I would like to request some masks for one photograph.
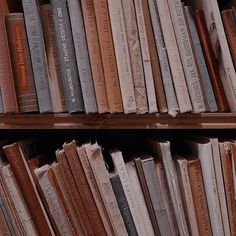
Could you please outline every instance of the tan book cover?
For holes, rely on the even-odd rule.
[[[111,28],[107,0],[93,0],[95,14],[97,26],[99,41],[101,52],[102,59],[105,78],[106,89],[109,107],[109,111],[112,113],[123,112],[123,107],[118,73],[116,61],[114,48]]]

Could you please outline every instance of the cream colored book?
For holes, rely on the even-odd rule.
[[[172,76],[173,80],[179,107],[181,113],[188,112],[192,110],[192,107],[185,78],[185,76],[180,56],[177,43],[175,34],[171,19],[170,13],[167,1],[165,0],[156,0],[160,18],[163,34],[169,61],[170,67],[172,72]]]
[[[207,0],[191,0],[191,4],[194,9],[199,9],[199,8],[204,10],[207,27],[218,64],[219,65],[220,75],[229,105],[231,111],[236,111],[236,74],[232,59],[227,41],[226,35],[224,29],[218,4],[217,0],[205,1]]]
[[[136,104],[134,91],[134,87],[132,71],[129,52],[127,37],[125,24],[123,12],[122,4],[121,0],[108,0],[108,5],[111,24],[113,40],[114,44],[116,58],[120,85],[124,109],[124,113],[136,113]]]

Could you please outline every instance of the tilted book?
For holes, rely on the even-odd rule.
[[[31,58],[34,77],[37,95],[38,99],[39,109],[41,113],[53,112],[49,83],[47,65],[46,60],[45,49],[42,32],[40,17],[39,15],[38,2],[37,0],[23,0],[22,2],[23,6],[24,16],[27,35],[30,52]]]

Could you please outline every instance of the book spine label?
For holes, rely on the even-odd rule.
[[[81,1],[81,4],[84,22],[85,28],[88,47],[88,51],[90,60],[93,79],[96,96],[97,100],[98,112],[100,113],[104,113],[109,112],[109,109],[106,88],[105,81],[105,77],[103,67],[101,54],[98,36],[98,32],[97,28],[95,15],[93,3],[93,0],[84,0],[86,1]]]
[[[48,74],[46,60],[45,51],[42,32],[40,19],[38,10],[37,1],[33,0],[23,0],[22,2],[23,6],[24,16],[27,35],[30,52],[31,58],[34,77],[39,106],[40,113],[53,112],[51,97],[49,86]]]
[[[67,0],[70,18],[70,22],[72,30],[73,39],[79,74],[83,97],[84,101],[85,111],[87,113],[97,113],[97,104],[95,94],[93,81],[90,62],[89,57],[87,44],[84,25],[81,6],[81,2],[76,0]]]
[[[7,30],[9,38],[9,43],[13,68],[13,72],[15,81],[15,85],[19,110],[21,113],[28,112],[34,112],[38,111],[38,105],[36,92],[35,87],[33,74],[32,67],[28,45],[26,36],[24,20],[23,13],[14,13],[6,16],[6,22]]]
[[[55,34],[55,30],[51,6],[50,4],[44,4],[40,6],[40,10],[42,26],[44,37],[45,47],[47,59],[47,63],[49,74],[49,84],[50,88],[53,107],[54,112],[65,112],[66,110],[66,104],[64,92],[63,88],[62,75],[61,67],[59,62],[59,58],[56,40]]]
[[[59,60],[61,67],[62,71],[63,85],[67,104],[67,108],[70,113],[76,112],[80,112],[84,111],[84,105],[81,87],[79,75],[76,60],[74,46],[71,29],[69,15],[67,7],[67,1],[65,0],[60,1],[52,0],[51,2],[54,22],[58,51],[59,56]]]
[[[137,112],[138,114],[142,114],[148,112],[148,108],[146,88],[143,67],[142,59],[141,50],[139,39],[138,30],[135,11],[134,4],[134,2],[129,0],[122,0],[122,4],[125,23],[127,37],[130,57],[132,72],[133,76],[134,90],[136,105]]]
[[[149,0],[148,3],[149,3],[149,7],[152,23],[155,39],[157,49],[162,76],[165,93],[167,102],[168,110],[169,113],[171,114],[176,112],[179,111],[178,103],[177,101],[176,94],[173,83],[170,66],[169,64],[167,52],[166,47],[164,41],[163,34],[161,26],[159,14],[156,0]]]
[[[102,59],[104,71],[106,88],[107,95],[110,113],[119,112],[123,112],[122,98],[121,95],[119,80],[117,67],[114,48],[112,37],[111,27],[110,22],[107,0],[93,0],[95,14],[97,25],[99,40],[101,52]]]

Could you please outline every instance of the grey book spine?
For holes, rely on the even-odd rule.
[[[68,0],[68,5],[72,30],[74,44],[77,62],[82,91],[84,101],[85,111],[87,113],[94,113],[98,112],[97,104],[96,99],[94,87],[92,74],[89,57],[84,25],[81,5],[80,1],[76,0]]]
[[[69,15],[67,5],[67,0],[51,0],[52,9],[53,13],[53,17],[56,34],[57,46],[58,46],[59,62],[61,66],[62,70],[62,76],[63,84],[66,100],[67,108],[70,113],[79,112],[84,112],[84,105],[82,93],[77,64],[76,61],[74,46],[71,28]]]
[[[38,101],[39,109],[41,113],[53,112],[53,108],[52,104],[50,91],[49,86],[48,74],[46,61],[45,50],[39,13],[37,2],[37,0],[22,0],[26,29],[31,58],[34,78],[35,82],[36,90]]]
[[[184,8],[186,15],[187,21],[189,26],[189,30],[191,35],[194,49],[195,49],[196,59],[198,63],[199,68],[202,81],[203,85],[203,89],[204,89],[209,108],[210,112],[217,112],[218,110],[216,102],[211,83],[207,68],[204,57],[199,38],[195,23],[194,17],[190,6],[184,6]]]
[[[110,181],[116,198],[118,205],[119,208],[123,219],[129,236],[136,236],[138,235],[133,219],[128,203],[127,199],[126,198],[125,193],[123,189],[121,181],[118,174],[110,177]]]
[[[159,13],[156,0],[148,0],[150,13],[152,22],[152,25],[154,33],[157,49],[160,65],[161,72],[162,76],[167,103],[169,113],[171,114],[177,112],[175,111],[179,111],[179,108],[172,78],[169,62],[166,47],[164,41],[163,34],[160,21]]]

